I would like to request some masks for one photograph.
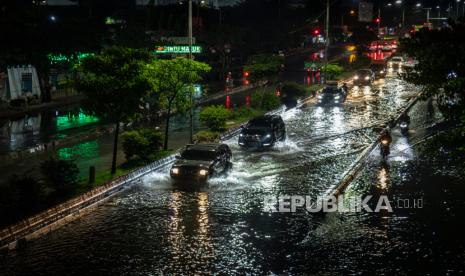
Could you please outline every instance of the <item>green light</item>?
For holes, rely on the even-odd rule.
[[[66,62],[71,63],[78,63],[84,58],[95,55],[93,54],[95,53],[84,53],[79,52],[69,55],[51,53],[47,55],[48,58],[50,62],[50,64],[54,64]]]
[[[56,125],[58,130],[61,131],[68,129],[75,128],[79,127],[98,122],[99,120],[100,119],[94,116],[84,114],[82,110],[81,109],[77,115],[73,114],[69,114],[58,116],[57,115],[56,121]]]
[[[105,22],[106,25],[112,25],[116,23],[115,19],[114,19],[110,17],[106,17]]]
[[[82,143],[68,147],[62,148],[57,151],[57,155],[60,159],[67,160],[71,160],[79,158],[84,158],[88,159],[93,158],[97,158],[99,155],[99,145],[97,140],[93,140],[91,141]]]
[[[189,54],[189,46],[181,46],[167,45],[165,46],[157,46],[154,52],[156,54]],[[202,52],[202,47],[198,45],[192,45],[192,53],[193,53],[197,54]]]

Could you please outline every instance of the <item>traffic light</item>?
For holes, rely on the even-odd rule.
[[[244,86],[248,86],[250,83],[248,79],[247,78],[249,77],[249,73],[248,71],[244,71],[243,74],[243,84]]]
[[[380,23],[381,19],[379,17],[375,19],[376,24],[377,23]]]
[[[321,29],[317,28],[313,30],[313,34],[316,36],[320,34],[320,30]]]

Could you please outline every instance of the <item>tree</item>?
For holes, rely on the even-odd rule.
[[[367,45],[373,41],[379,40],[375,32],[366,28],[367,27],[358,27],[353,30],[353,34],[350,36],[349,40],[356,45],[360,45],[363,46]],[[360,46],[359,49],[361,49]]]
[[[42,173],[48,180],[55,190],[57,192],[60,194],[66,194],[70,192],[73,187],[78,181],[79,170],[77,166],[73,161],[50,158],[50,159],[41,163],[40,168]]]
[[[224,129],[225,129],[227,120],[230,116],[230,112],[223,106],[219,105],[215,106],[214,105],[212,106],[204,107],[200,114],[200,119],[203,123],[207,125],[208,128],[213,131],[220,131]]]
[[[433,96],[437,98],[440,110],[448,119],[458,119],[462,116],[465,120],[465,74],[465,25],[461,24],[459,25],[451,22],[451,27],[438,30],[429,30],[424,28],[411,36],[413,37],[401,40],[401,50],[418,62],[413,68],[406,67],[406,72],[401,76],[407,81],[420,86],[424,92],[422,97],[427,98]]]
[[[244,71],[249,72],[251,80],[255,82],[260,81],[273,81],[277,80],[278,74],[284,61],[284,58],[277,55],[262,54],[249,57],[247,64],[244,67]]]
[[[84,110],[97,116],[106,119],[115,125],[112,164],[111,171],[112,175],[116,172],[116,168],[118,137],[120,129],[120,123],[129,121],[137,115],[140,108],[141,100],[144,97],[151,91],[151,75],[147,73],[147,66],[153,58],[149,52],[140,50],[118,47],[112,47],[101,52],[100,54],[83,59],[78,68],[81,75],[77,82],[77,88],[86,96],[83,105]]]
[[[323,66],[323,71],[326,72],[327,76],[327,80],[333,80],[342,73],[344,69],[340,66],[336,64],[327,64],[327,66]]]
[[[162,145],[162,136],[159,131],[152,129],[143,129],[141,130],[135,130],[126,132],[122,134],[122,146],[127,160],[129,160],[134,156],[136,156],[143,160],[150,160],[154,153],[160,149]]]
[[[152,83],[153,91],[158,94],[159,100],[161,104],[166,110],[166,118],[165,133],[163,147],[164,151],[168,149],[169,130],[170,116],[174,107],[178,112],[185,112],[192,104],[190,100],[193,92],[192,84],[201,80],[200,73],[207,72],[212,69],[210,66],[204,63],[184,58],[176,58],[169,60],[156,60],[149,66]]]

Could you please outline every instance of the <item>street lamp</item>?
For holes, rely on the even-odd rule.
[[[401,0],[397,0],[394,2],[398,5],[401,5],[402,15],[402,25],[401,23],[402,28],[404,27],[405,23],[405,8],[403,4],[403,1]]]
[[[421,3],[417,3],[416,6],[417,7],[421,7],[423,5]]]

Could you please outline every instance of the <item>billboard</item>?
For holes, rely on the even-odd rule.
[[[371,2],[360,0],[359,4],[359,8],[358,19],[360,22],[372,22],[373,18],[373,3]]]

